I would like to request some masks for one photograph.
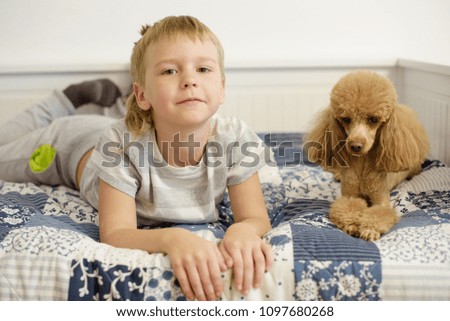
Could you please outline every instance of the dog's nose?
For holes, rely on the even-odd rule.
[[[361,143],[352,143],[350,147],[353,152],[358,153],[362,150],[363,146]]]

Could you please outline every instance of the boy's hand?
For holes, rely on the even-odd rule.
[[[168,247],[167,252],[174,272],[180,284],[182,290],[188,300],[215,300],[219,298],[222,292],[223,286],[221,278],[221,272],[225,272],[227,269],[224,259],[216,244],[202,238],[186,230],[180,229],[172,229],[177,231],[174,235],[172,241]]]
[[[246,295],[253,285],[254,289],[261,285],[264,272],[268,271],[271,267],[273,260],[273,255],[271,246],[263,241],[249,226],[244,223],[236,223],[228,228],[223,240],[219,245],[220,250],[225,259],[228,268],[233,268],[234,276],[234,282],[237,289],[242,293]]]

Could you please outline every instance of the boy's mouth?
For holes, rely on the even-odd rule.
[[[178,102],[177,104],[188,104],[186,105],[195,104],[200,102],[204,102],[203,100],[198,98],[193,97],[191,98],[184,99]]]

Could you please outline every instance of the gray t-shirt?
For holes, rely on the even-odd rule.
[[[127,129],[123,118],[105,130],[86,166],[80,186],[81,196],[98,209],[98,190],[99,178],[118,190],[135,198],[138,220],[138,225],[155,225],[159,222],[194,223],[215,222],[218,217],[216,206],[222,199],[227,186],[235,185],[243,182],[255,173],[269,161],[270,153],[260,138],[241,121],[235,118],[226,118],[216,115],[211,118],[210,136],[201,162],[197,166],[177,167],[169,166],[163,158],[157,145],[154,128],[141,137],[132,137]],[[180,142],[188,146],[187,142]]]

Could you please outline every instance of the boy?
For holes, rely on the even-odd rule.
[[[99,211],[100,241],[118,247],[146,250],[150,253],[160,252],[167,253],[180,286],[188,299],[216,300],[222,292],[221,272],[233,268],[234,284],[244,295],[253,287],[260,286],[264,271],[269,269],[273,261],[270,247],[261,238],[271,228],[258,178],[258,171],[264,164],[264,148],[260,139],[239,120],[222,118],[216,113],[224,98],[225,79],[223,49],[217,37],[203,24],[192,16],[168,17],[141,30],[142,37],[135,45],[131,59],[131,73],[133,81],[133,91],[127,101],[126,118],[115,122],[95,120],[106,129],[93,150],[93,130],[79,129],[87,135],[67,144],[78,152],[71,152],[67,161],[59,159],[58,148],[51,158],[49,169],[55,163],[76,163],[76,171],[73,175],[73,164],[69,174],[59,170],[59,176],[74,178],[82,196]],[[218,220],[216,207],[228,188],[235,223],[229,227],[219,245],[180,228],[140,229],[141,226],[156,226],[162,222],[206,223]],[[49,125],[54,136],[70,140],[70,134],[55,131],[56,121]],[[251,152],[242,148],[247,142],[254,142],[255,147]],[[47,168],[35,175],[53,176]],[[64,120],[68,125],[70,118]]]

